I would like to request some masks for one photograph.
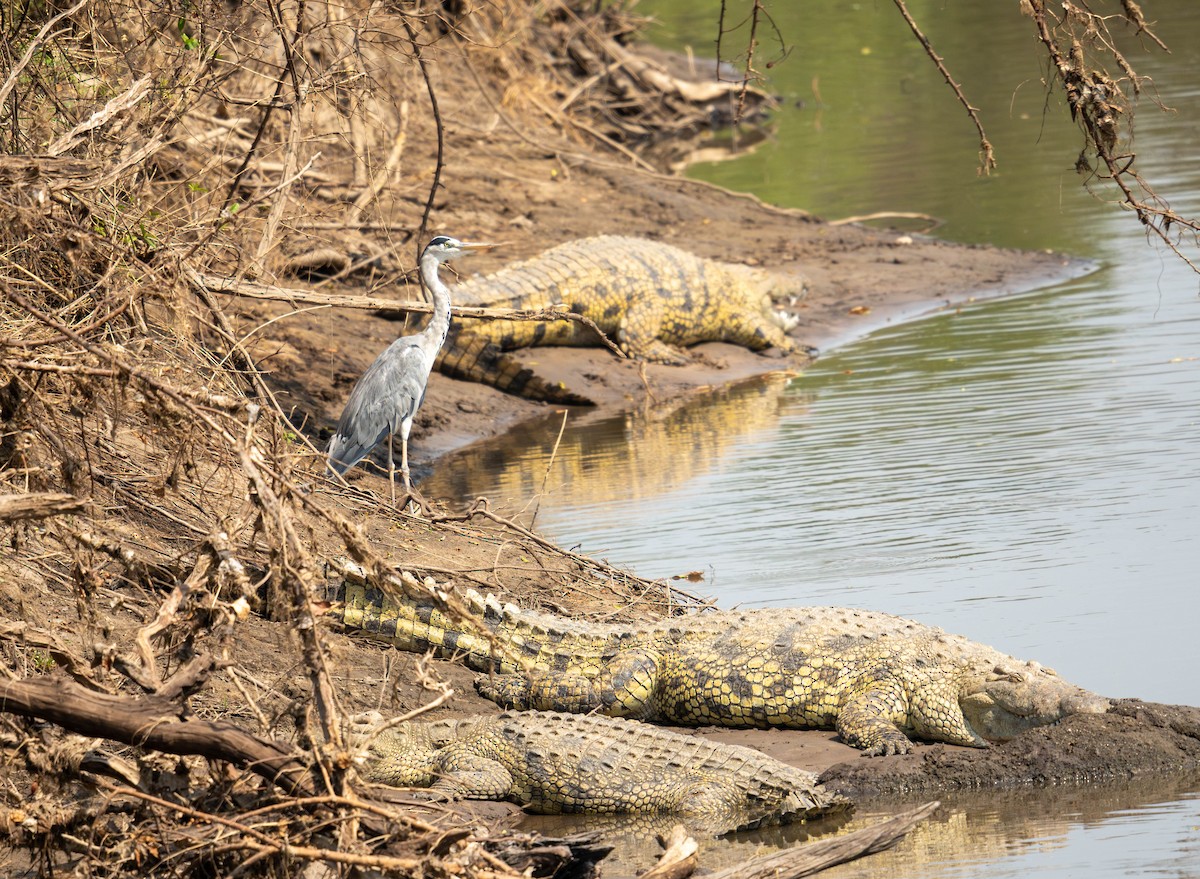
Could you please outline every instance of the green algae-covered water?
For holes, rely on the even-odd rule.
[[[741,159],[692,168],[691,174],[830,218],[887,210],[924,212],[945,220],[935,234],[952,240],[1064,251],[1100,261],[1099,272],[1057,286],[889,328],[824,354],[804,376],[731,388],[648,421],[632,413],[563,437],[589,459],[568,478],[548,481],[537,525],[560,541],[655,577],[704,571],[699,590],[727,605],[846,604],[911,616],[1057,668],[1065,677],[1104,693],[1200,706],[1200,283],[1187,266],[1148,239],[1100,181],[1088,192],[1073,168],[1081,138],[1043,87],[1044,56],[1017,3],[911,2],[907,4],[982,114],[1000,164],[991,177],[978,178],[975,131],[890,3],[770,4],[791,54],[770,69],[771,88],[784,96],[772,137]],[[1136,786],[949,798],[941,823],[896,850],[826,874],[832,876],[1200,877],[1200,778],[1145,780]],[[1181,214],[1200,213],[1200,3],[1174,0],[1142,4],[1173,52],[1142,57],[1131,39],[1125,47],[1172,112],[1159,113],[1145,97],[1139,112],[1136,149],[1142,171]],[[558,423],[488,449],[495,473],[471,491],[497,499],[509,486],[542,485]],[[661,21],[652,36],[665,45],[712,53],[718,3],[653,0],[637,8]],[[508,500],[523,508],[531,498],[515,489]]]

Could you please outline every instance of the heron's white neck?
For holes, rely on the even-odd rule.
[[[427,254],[422,256],[421,262],[422,274],[433,298],[434,311],[430,321],[423,334],[430,340],[431,356],[435,355],[444,342],[448,332],[451,314],[451,305],[449,291],[438,276],[439,263],[437,257]]]

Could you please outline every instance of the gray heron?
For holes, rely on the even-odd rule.
[[[366,457],[381,442],[388,441],[388,460],[393,506],[395,502],[395,470],[391,437],[399,431],[402,442],[401,471],[406,492],[412,495],[407,446],[413,418],[423,400],[434,360],[445,340],[449,328],[451,307],[449,291],[438,277],[438,268],[442,263],[493,246],[489,244],[463,242],[447,236],[437,236],[428,243],[420,258],[420,276],[433,297],[433,318],[421,332],[396,339],[372,363],[353,387],[327,450],[330,472],[343,474]]]

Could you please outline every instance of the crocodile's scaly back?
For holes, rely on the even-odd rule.
[[[429,598],[399,596],[395,602],[349,578],[338,585],[346,622],[405,649],[463,656],[472,667],[490,674],[478,684],[481,693],[510,708],[588,712],[689,725],[747,727],[836,728],[844,740],[872,754],[902,753],[911,748],[908,736],[963,745],[984,746],[987,739],[1004,739],[1071,714],[1107,711],[1108,701],[1062,680],[1053,671],[933,627],[879,612],[825,607],[695,613],[651,623],[617,626],[578,622],[526,611],[468,591],[465,596],[478,621],[476,631],[457,629]]]
[[[765,271],[705,259],[659,241],[619,236],[600,236],[566,243],[488,276],[469,279],[455,288],[455,301],[465,306],[509,306],[521,310],[562,309],[588,318],[632,357],[676,365],[690,360],[683,348],[705,341],[727,341],[759,351],[773,346],[791,352],[797,348],[785,333],[796,321],[775,309],[772,297],[779,284]],[[482,321],[460,320],[436,364],[442,372],[455,377],[487,383],[516,394],[563,403],[576,403],[585,398],[543,381],[503,352],[536,345],[596,346],[600,342],[593,328],[579,321]]]
[[[364,771],[370,780],[405,786],[431,786],[450,794],[481,798],[510,799],[542,814],[589,812],[599,814],[675,812],[700,822],[705,829],[720,831],[802,820],[850,808],[847,800],[818,786],[814,775],[752,750],[615,718],[544,712],[506,712],[502,716],[430,723],[408,722],[383,731],[370,745]],[[370,718],[359,731],[368,735],[377,718]]]
[[[476,670],[507,675],[524,673],[536,668],[592,668],[603,661],[603,656],[618,648],[625,635],[598,625],[527,611],[469,589],[461,596],[478,624],[472,630],[456,624],[443,612],[439,603],[427,595],[415,594],[397,582],[393,594],[387,594],[356,577],[352,566],[343,563],[331,583],[328,595],[345,625],[401,649],[416,652],[431,651],[443,658],[458,658]]]

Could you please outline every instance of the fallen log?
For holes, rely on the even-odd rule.
[[[69,494],[57,493],[0,494],[0,521],[9,521],[47,518],[56,515],[82,511],[85,505],[85,501]]]
[[[918,823],[926,818],[940,806],[940,802],[935,801],[856,831],[819,840],[764,856],[714,874],[708,879],[798,879],[846,862],[890,848]]]
[[[278,785],[293,796],[313,796],[316,792],[311,773],[300,752],[283,743],[257,737],[230,723],[187,716],[185,708],[169,700],[154,696],[132,697],[95,692],[63,680],[48,678],[33,680],[0,680],[0,711],[52,722],[74,733],[118,741],[130,745],[178,755],[194,755],[227,762],[250,771]]]

